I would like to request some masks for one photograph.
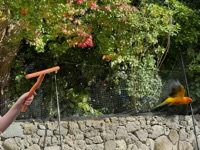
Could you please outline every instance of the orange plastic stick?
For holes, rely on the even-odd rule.
[[[25,77],[27,78],[25,79],[28,79],[39,76],[43,74],[44,74],[56,71],[60,69],[60,68],[61,67],[57,66],[55,67],[54,67],[44,70],[37,72],[29,74],[28,73]]]
[[[48,73],[59,70],[61,68],[58,66],[51,68],[41,71],[29,74],[26,75],[26,79],[32,78],[38,76],[39,76],[37,79],[37,81],[32,87],[29,91],[29,93],[27,97],[27,99],[33,95],[35,91],[35,90],[39,88],[44,78],[46,73]],[[21,110],[21,112],[25,112],[27,108],[27,107],[24,103]]]
[[[44,78],[45,74],[41,75],[40,75],[37,80],[37,81],[32,87],[29,91],[29,93],[26,99],[26,100],[34,94],[35,90],[39,88]],[[23,104],[22,109],[21,107],[21,112],[25,112],[27,108],[27,105]]]

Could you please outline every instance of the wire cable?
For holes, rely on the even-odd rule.
[[[182,67],[183,71],[186,85],[186,90],[188,97],[190,95],[188,85],[187,77],[184,63],[183,58],[181,50],[180,52]],[[199,150],[199,146],[198,142],[196,129],[195,124],[193,110],[191,103],[190,102],[190,106],[192,115],[192,119],[194,130],[195,137],[197,148],[197,150]]]
[[[167,44],[166,49],[164,53],[161,57],[158,63],[158,68],[160,69],[169,51],[171,43],[171,35],[170,28],[172,25],[172,19],[173,19],[171,15],[170,14],[168,18],[169,22],[169,29],[167,39]],[[167,6],[168,4],[168,8],[170,11],[169,1],[168,3]]]
[[[57,83],[56,72],[54,77],[55,79],[55,86],[56,94],[57,106],[58,120],[59,133],[60,137],[60,150],[62,150],[62,141],[61,130],[60,117],[60,112],[59,101],[58,94]]]

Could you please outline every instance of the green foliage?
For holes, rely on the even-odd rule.
[[[179,30],[180,26],[177,24],[169,24],[169,16],[174,15],[175,11],[170,10],[166,7],[162,7],[156,4],[151,3],[147,3],[141,7],[140,11],[136,8],[129,5],[123,6],[130,11],[123,12],[118,5],[112,8],[115,13],[109,15],[103,11],[97,11],[94,19],[90,19],[91,22],[97,22],[98,26],[95,26],[96,38],[99,44],[98,47],[99,51],[108,56],[111,60],[110,65],[114,74],[113,79],[117,85],[120,80],[121,75],[124,75],[128,85],[129,96],[133,97],[133,107],[137,107],[137,112],[141,111],[143,102],[140,100],[144,97],[149,97],[151,101],[150,107],[157,102],[160,94],[160,89],[162,85],[161,80],[158,75],[156,67],[156,63],[155,59],[157,59],[163,54],[165,50],[164,45],[158,44],[165,40],[170,31],[171,36],[175,36]],[[103,16],[105,18],[105,22],[99,22]]]
[[[138,7],[132,5],[131,1],[127,0],[114,0],[98,1],[94,0],[77,2],[77,1],[50,0],[48,1],[44,0],[36,1],[32,0],[28,1],[23,0],[15,1],[11,0],[3,4],[9,8],[12,14],[12,20],[18,22],[21,29],[20,35],[16,35],[15,39],[24,39],[28,45],[42,55],[38,56],[43,67],[35,67],[38,69],[44,69],[54,65],[54,61],[62,66],[59,83],[61,89],[63,113],[69,113],[66,108],[71,107],[75,113],[81,113],[85,114],[92,113],[92,109],[89,103],[87,89],[95,78],[98,72],[105,74],[103,80],[111,80],[110,82],[117,86],[119,85],[121,80],[127,80],[127,89],[134,102],[133,107],[137,107],[137,111],[141,111],[144,103],[142,100],[145,96],[151,98],[150,107],[157,102],[161,86],[161,82],[156,65],[165,52],[169,34],[172,42],[170,49],[173,53],[178,53],[179,50],[190,48],[188,49],[190,61],[190,69],[194,75],[199,71],[198,65],[199,59],[196,51],[192,50],[192,45],[198,42],[200,21],[197,10],[192,9],[183,3],[176,0],[169,0],[164,3],[145,1],[138,2]],[[38,54],[30,52],[31,50],[26,51],[22,47],[20,57],[25,58],[20,61],[21,58],[17,60],[13,68],[14,72],[15,84],[24,82],[22,78],[26,72],[24,71],[20,72],[19,70],[23,70],[21,66],[28,64],[37,60]],[[88,69],[88,66],[101,66],[97,69]],[[29,62],[30,54],[37,56]],[[68,101],[72,102],[69,107]],[[84,77],[80,78],[79,73]],[[66,83],[68,87],[63,87]],[[110,71],[108,72],[108,66]]]
[[[149,54],[142,58],[142,59],[138,65],[134,68],[131,70],[130,79],[128,79],[129,95],[133,96],[134,98],[135,107],[137,112],[140,112],[144,110],[147,111],[153,107],[159,100],[160,92],[161,94],[162,81],[160,77],[158,75],[158,71],[155,66],[156,63],[153,55],[152,55]],[[143,107],[144,103],[149,103],[149,108],[145,108]],[[144,101],[141,100],[144,99]]]
[[[65,106],[61,108],[62,114],[66,114],[66,116],[74,115],[76,116],[80,116],[85,115],[83,116],[91,115],[95,115],[100,114],[100,112],[96,110],[91,107],[88,101],[89,99],[88,95],[90,94],[88,93],[82,93],[78,92],[78,93],[72,88],[68,90],[67,93],[63,99],[62,98],[63,102],[60,104],[62,104]],[[72,110],[74,111],[70,113],[68,109]]]
[[[191,94],[191,96],[195,99],[193,100],[198,100],[200,96],[200,80],[199,73],[200,69],[199,65],[200,61],[200,55],[199,50],[195,51],[196,48],[191,48],[188,50],[188,54],[189,58],[191,61],[188,65],[188,72],[189,72],[188,74],[191,79],[192,77],[192,80],[190,84]]]
[[[200,27],[199,29],[200,24],[199,5],[200,3],[196,1],[196,2],[186,0],[181,2],[176,0],[169,0],[169,8],[174,11],[174,14],[172,20],[173,20],[173,24],[178,24],[180,28],[178,34],[172,38],[171,39],[171,44],[170,49],[167,60],[164,65],[163,63],[163,68],[166,69],[166,68],[171,69],[174,64],[175,60],[175,57],[180,55],[181,51],[184,57],[184,61],[186,68],[187,74],[189,81],[189,88],[191,92],[190,93],[194,100],[199,99],[200,93],[200,87],[198,83],[199,81],[199,76],[198,74],[200,70],[199,65],[199,47]]]
[[[132,61],[127,62],[119,65],[118,67],[119,67],[118,71],[116,71],[113,77],[116,84],[120,84],[122,82],[120,81],[125,81],[126,83],[126,90],[131,99],[131,101],[130,105],[134,110],[136,112],[146,112],[150,110],[159,100],[160,94],[161,93],[162,81],[159,75],[158,74],[158,70],[156,66],[155,56],[151,54],[146,54],[146,55],[139,59],[138,57],[134,56],[132,56]],[[123,89],[124,91],[124,86],[121,90],[120,85],[118,90],[119,94],[120,94]]]
[[[187,45],[193,44],[198,42],[199,32],[200,19],[199,15],[198,10],[192,9],[180,2],[175,0],[170,0],[169,3],[170,9],[174,10],[175,14],[174,13],[173,19],[174,23],[176,23],[180,25],[181,29],[177,35],[175,39],[176,43],[174,44]]]

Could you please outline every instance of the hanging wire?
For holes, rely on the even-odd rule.
[[[171,35],[170,28],[172,25],[172,18],[173,20],[172,15],[169,15],[168,19],[169,21],[169,27],[167,39],[167,44],[166,49],[164,53],[161,57],[158,63],[158,68],[160,69],[169,51],[171,43]],[[169,2],[167,1],[168,10],[170,10]]]
[[[186,90],[188,97],[190,95],[189,90],[188,84],[187,77],[185,69],[185,67],[183,59],[182,52],[180,51],[181,60],[182,66],[183,71],[186,85]],[[195,124],[193,110],[191,102],[190,105],[189,103],[192,115],[192,119],[194,130],[195,137],[197,148],[197,150],[199,150],[199,146],[198,142],[196,129]]]
[[[45,124],[45,132],[43,144],[43,148],[45,149],[46,145],[47,133],[47,127],[48,129],[47,124]]]
[[[57,106],[58,120],[59,133],[60,137],[60,150],[62,150],[62,141],[61,130],[60,117],[60,113],[59,100],[58,95],[57,82],[56,73],[58,72],[56,72],[54,77],[55,81],[55,86],[56,94]]]
[[[179,59],[177,55],[174,63],[174,64],[167,77],[166,79],[165,77],[165,82],[162,84],[165,85],[168,80],[172,75],[172,74],[175,69],[176,64],[177,66],[177,61],[179,64]]]
[[[52,115],[53,111],[53,95],[54,91],[53,93],[54,87],[53,89],[54,86],[54,82],[53,81],[54,79],[52,75],[52,78],[51,88],[51,92],[50,105],[50,115]]]

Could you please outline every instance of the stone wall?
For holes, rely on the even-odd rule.
[[[117,116],[113,117],[86,119],[78,119],[62,121],[61,122],[62,146],[63,150],[192,150],[196,149],[196,143],[192,119],[192,116]],[[14,122],[0,137],[0,150],[60,150],[59,143],[60,145],[60,139],[57,120],[55,121],[47,121],[43,122],[39,121],[21,122]],[[200,115],[196,115],[195,118],[196,130],[200,144]]]

